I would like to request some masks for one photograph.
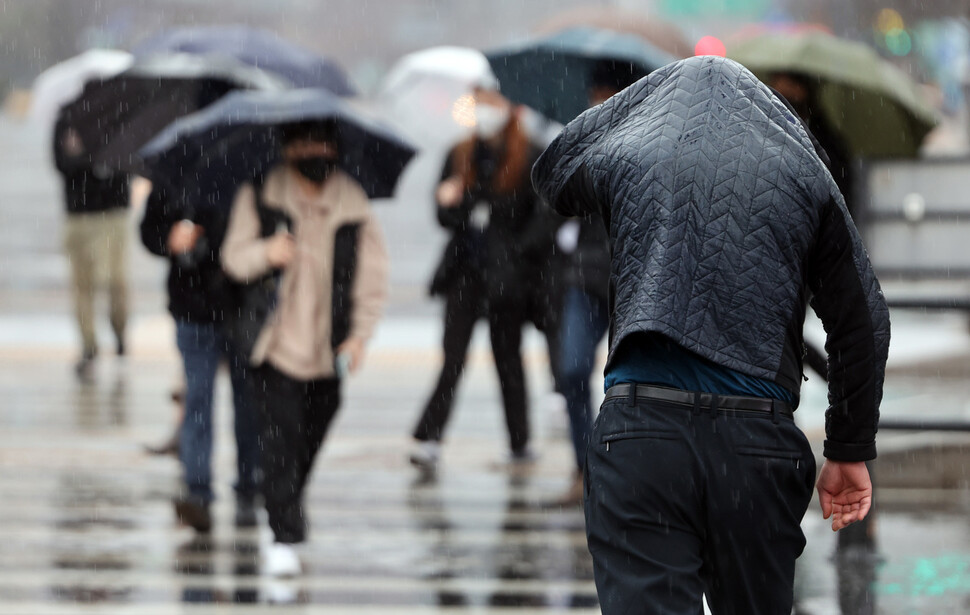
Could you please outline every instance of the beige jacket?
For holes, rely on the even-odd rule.
[[[350,336],[368,340],[373,334],[387,298],[388,259],[382,231],[372,213],[365,193],[358,183],[343,171],[337,171],[327,180],[318,196],[312,197],[303,192],[295,171],[281,164],[268,175],[263,185],[262,199],[265,206],[281,210],[292,219],[297,255],[284,271],[276,307],[257,339],[251,360],[255,366],[267,362],[294,379],[305,380],[333,377],[335,373],[333,348],[331,342],[335,237],[340,228],[350,225],[358,226],[355,270],[351,291]],[[266,256],[266,238],[261,237],[253,185],[246,184],[236,195],[221,253],[222,266],[230,277],[241,282],[257,279],[271,271]]]

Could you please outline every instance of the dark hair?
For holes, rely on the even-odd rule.
[[[285,124],[280,127],[281,140],[284,145],[297,141],[335,142],[337,138],[337,128],[335,122],[328,120],[322,121],[308,121]]]
[[[618,92],[631,85],[646,75],[648,71],[643,70],[640,66],[632,62],[604,59],[596,62],[590,71],[589,82],[589,88],[607,88]]]

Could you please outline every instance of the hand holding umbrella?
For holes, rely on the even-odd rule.
[[[296,248],[295,241],[292,235],[287,231],[282,231],[273,235],[266,240],[266,258],[271,267],[275,269],[284,268],[290,264],[295,256]]]
[[[436,191],[436,200],[439,205],[446,208],[456,207],[460,204],[464,190],[464,182],[460,176],[451,176],[440,183]]]

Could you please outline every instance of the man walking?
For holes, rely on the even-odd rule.
[[[94,294],[98,285],[106,279],[110,295],[110,321],[115,337],[117,355],[125,355],[125,332],[128,308],[127,262],[128,239],[127,216],[129,201],[129,179],[126,174],[95,171],[78,132],[70,126],[68,118],[60,116],[55,127],[53,147],[54,164],[63,177],[67,218],[65,226],[64,243],[71,267],[76,317],[82,340],[81,354],[75,368],[79,378],[88,378],[98,349],[94,319]]]
[[[606,397],[589,443],[586,467],[586,521],[598,592],[604,613],[699,614],[704,593],[714,613],[790,613],[793,600],[794,563],[806,543],[799,525],[811,499],[816,464],[808,442],[793,420],[802,373],[804,307],[807,298],[826,326],[830,406],[826,414],[825,460],[817,484],[823,511],[835,531],[866,516],[871,502],[871,486],[864,462],[875,457],[875,436],[889,340],[888,310],[841,194],[800,122],[783,102],[740,65],[722,58],[696,57],[667,65],[572,122],[536,163],[533,179],[540,194],[564,216],[601,212],[611,237],[610,348],[606,371]]]
[[[232,390],[237,469],[235,525],[239,527],[254,527],[257,522],[257,497],[261,488],[260,426],[252,399],[254,392],[247,380],[251,375],[245,356],[229,340],[226,318],[234,311],[230,287],[219,263],[219,252],[228,222],[227,214],[215,207],[195,208],[173,195],[173,191],[156,185],[148,198],[140,228],[142,242],[152,254],[169,258],[170,264],[167,286],[170,312],[176,324],[176,342],[182,358],[184,381],[184,413],[179,432],[177,449],[183,472],[184,487],[173,503],[177,519],[200,532],[210,532],[212,525],[210,507],[214,497],[211,463],[214,433],[214,394],[218,366],[227,362]]]

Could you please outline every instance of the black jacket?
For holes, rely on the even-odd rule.
[[[129,207],[129,177],[125,174],[113,174],[109,175],[95,173],[92,169],[89,155],[68,156],[61,145],[64,134],[68,124],[62,116],[57,122],[54,129],[53,152],[55,166],[63,176],[66,210],[68,214],[91,213]]]
[[[860,239],[833,178],[815,152],[807,133],[791,111],[742,66],[724,58],[697,57],[669,64],[571,122],[537,162],[533,175],[538,191],[564,216],[600,211],[609,229],[612,254],[610,289],[612,307],[610,357],[625,337],[638,332],[658,332],[705,358],[745,374],[773,381],[797,394],[802,371],[804,306],[808,297],[826,327],[829,362],[829,407],[826,416],[825,456],[841,461],[867,460],[875,457],[875,438],[889,341],[889,311]]]
[[[486,300],[491,304],[510,303],[526,304],[533,299],[532,294],[548,295],[550,261],[554,252],[555,229],[562,219],[540,201],[533,189],[526,174],[521,188],[508,194],[497,193],[491,188],[495,170],[501,155],[480,140],[475,149],[476,183],[466,188],[462,202],[457,207],[437,207],[438,221],[443,227],[452,231],[452,237],[447,245],[431,285],[431,294],[443,294],[458,277],[485,277]],[[488,209],[488,223],[484,229],[477,228],[472,212],[481,204]],[[442,180],[454,174],[454,149],[449,154],[442,173]],[[533,164],[542,149],[533,144],[528,155],[528,165]]]
[[[170,267],[167,284],[169,299],[169,311],[176,320],[203,323],[223,322],[233,302],[233,291],[222,270],[219,261],[219,251],[226,229],[228,216],[215,207],[193,209],[168,196],[165,190],[155,188],[149,196],[140,228],[141,239],[146,248],[154,254],[170,258]],[[204,234],[190,253],[180,256],[170,256],[167,246],[168,236],[173,226],[185,218],[203,226]]]

